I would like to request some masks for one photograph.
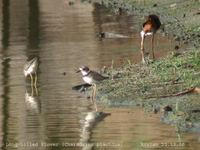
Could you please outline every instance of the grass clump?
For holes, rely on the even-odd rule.
[[[109,100],[115,99],[113,100],[131,100],[142,99],[157,98],[168,95],[180,92],[191,87],[200,87],[200,50],[194,50],[192,51],[183,53],[183,54],[178,56],[170,55],[168,57],[158,60],[153,63],[148,65],[136,64],[131,64],[129,63],[124,65],[116,70],[115,71],[116,74],[120,75],[120,78],[116,78],[116,79],[103,82],[104,83],[100,85],[99,90],[102,94],[106,94]],[[107,72],[113,72],[111,69]]]

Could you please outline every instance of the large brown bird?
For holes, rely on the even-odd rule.
[[[144,52],[144,40],[146,36],[151,35],[152,35],[151,46],[152,51],[152,55],[153,59],[155,59],[154,50],[154,35],[159,28],[160,28],[161,24],[159,17],[156,15],[153,14],[149,15],[146,21],[146,22],[143,23],[143,28],[140,34],[141,34],[141,48],[142,62],[145,63]]]

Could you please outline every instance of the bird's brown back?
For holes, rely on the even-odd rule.
[[[89,76],[92,76],[94,80],[99,82],[100,81],[107,79],[109,78],[104,76],[103,76],[100,74],[94,71],[90,71]]]

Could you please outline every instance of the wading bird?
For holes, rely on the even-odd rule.
[[[92,102],[95,106],[96,111],[97,111],[97,107],[95,102],[94,100],[96,96],[96,85],[97,83],[102,81],[106,79],[108,79],[108,77],[105,77],[98,73],[89,69],[87,66],[84,66],[80,67],[78,71],[77,72],[77,73],[80,72],[82,73],[82,79],[88,84],[92,85],[93,88],[92,93]]]
[[[34,83],[35,89],[37,85],[37,76],[38,62],[38,58],[34,58],[29,61],[27,61],[27,62],[24,66],[24,74],[26,78],[28,75],[31,77],[31,85],[32,87]],[[35,80],[34,82],[34,78],[35,76]]]
[[[151,14],[153,15],[149,15],[146,21],[146,22],[143,23],[143,28],[140,34],[141,34],[141,48],[142,62],[145,63],[144,52],[144,40],[146,36],[151,35],[152,35],[151,46],[152,51],[152,55],[153,59],[155,59],[154,50],[154,35],[159,28],[160,28],[161,24],[161,23],[158,16]]]

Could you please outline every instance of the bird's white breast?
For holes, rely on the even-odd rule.
[[[147,32],[145,35],[145,36],[152,35],[154,33],[152,32]]]
[[[91,84],[93,83],[93,81],[90,77],[86,76],[84,77],[83,78],[83,79],[86,83]]]
[[[149,32],[145,33],[144,31],[141,31],[140,34],[143,39],[145,36],[148,36],[153,34],[153,32]]]
[[[34,72],[34,68],[33,67],[29,67],[26,71],[25,69],[24,72],[25,76],[26,76],[33,73]]]

